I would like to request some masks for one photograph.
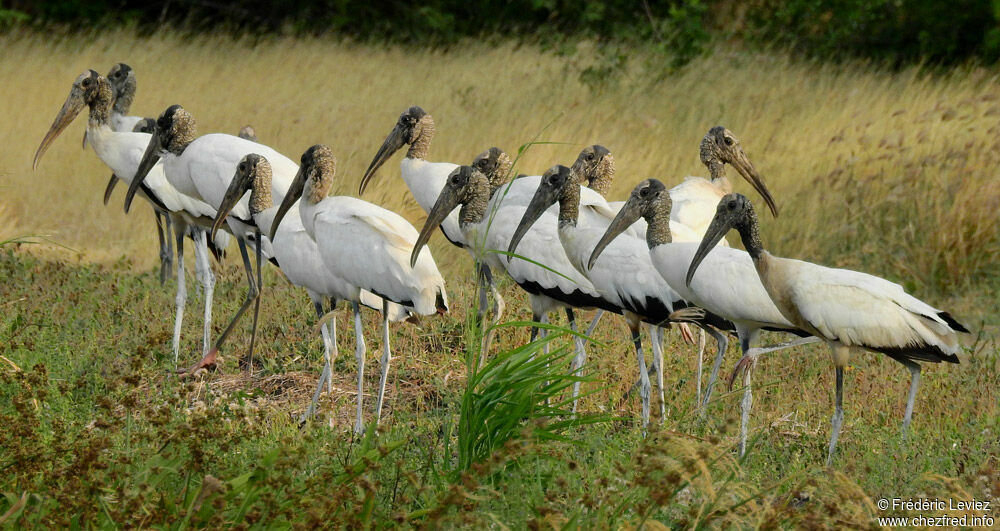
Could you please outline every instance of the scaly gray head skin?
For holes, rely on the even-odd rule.
[[[125,211],[128,212],[134,196],[148,173],[160,158],[165,151],[180,156],[186,148],[196,137],[196,125],[193,116],[179,105],[172,105],[165,110],[158,119],[142,159],[130,184],[125,201]]]
[[[253,127],[249,125],[245,125],[245,126],[241,128],[238,134],[239,137],[253,142],[257,142],[257,137],[255,131]]]
[[[115,97],[114,102],[113,111],[123,116],[128,115],[131,106],[135,96],[137,85],[134,70],[128,65],[124,63],[117,63],[112,67],[107,76],[114,90]]]
[[[724,164],[731,164],[763,198],[774,216],[778,217],[778,208],[763,180],[742,148],[739,141],[731,131],[721,126],[714,126],[704,137],[700,145],[700,157],[702,162],[708,169],[713,179],[725,177]]]
[[[582,150],[572,167],[582,180],[586,180],[588,187],[598,192],[602,197],[606,197],[613,182],[615,168],[613,156],[608,149],[603,146],[595,144],[587,147]]]
[[[497,147],[492,147],[488,150],[483,152],[476,156],[472,163],[472,167],[484,174],[490,182],[490,197],[500,187],[506,183],[512,166],[512,162],[509,156],[501,149]]]
[[[90,116],[89,121],[98,125],[108,123],[113,96],[113,90],[108,80],[93,70],[88,70],[77,77],[72,86],[70,93],[37,150],[33,162],[33,169],[55,139],[75,118],[86,105],[90,107]]]
[[[462,204],[462,216],[463,222],[477,222],[482,220],[488,198],[489,180],[476,166],[459,166],[449,175],[434,205],[430,210],[411,254],[410,265],[414,266],[421,250],[429,240],[434,231],[455,208]],[[471,208],[474,212],[466,212]]]
[[[401,114],[394,127],[382,144],[362,178],[358,194],[362,194],[375,172],[398,150],[404,145],[408,144],[411,146],[408,155],[414,158],[424,158],[434,133],[434,123],[432,117],[417,105],[409,108]]]
[[[151,134],[155,131],[156,124],[156,120],[152,118],[144,118],[135,123],[132,132],[137,132]]]
[[[306,200],[314,204],[324,199],[332,186],[336,167],[336,160],[330,148],[320,143],[307,149],[302,155],[299,168],[275,216],[269,237],[273,243],[279,224],[285,215],[298,199],[302,197],[308,180],[310,190]]]
[[[525,211],[520,222],[513,235],[508,248],[508,253],[514,253],[517,246],[528,230],[541,216],[548,208],[560,200],[564,188],[571,185],[576,185],[576,177],[572,170],[562,165],[555,165],[542,175],[537,189]]]
[[[271,174],[271,168],[269,163],[263,155],[253,154],[247,154],[238,164],[233,178],[225,194],[212,226],[211,237],[214,241],[217,230],[221,227],[227,216],[248,190],[251,191],[250,205],[251,215],[271,207],[271,192],[270,188]]]
[[[689,287],[696,270],[699,265],[707,255],[725,235],[729,230],[734,228],[739,232],[745,248],[752,258],[756,260],[764,250],[759,234],[758,219],[752,204],[743,194],[728,194],[720,200],[716,213],[693,259],[686,277],[686,283]]]
[[[619,235],[626,230],[640,218],[645,218],[650,221],[656,218],[665,216],[666,227],[661,227],[662,223],[651,224],[647,231],[647,237],[650,242],[650,248],[654,247],[653,242],[666,243],[670,241],[669,224],[669,216],[672,203],[668,190],[663,183],[656,179],[649,179],[638,184],[631,193],[628,199],[596,245],[588,261],[588,269],[592,268],[597,259],[606,247]],[[666,234],[662,235],[650,236],[650,231],[663,231],[665,228]]]

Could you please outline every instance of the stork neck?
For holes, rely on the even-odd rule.
[[[410,144],[407,154],[407,158],[426,160],[429,153],[429,147],[435,133],[435,126],[433,120],[430,115],[426,115],[421,119],[419,133],[415,139]]]
[[[320,202],[328,196],[333,184],[333,172],[318,170],[316,175],[308,179],[305,185],[304,194],[307,198],[307,202],[311,204],[316,204]]]
[[[651,212],[647,212],[643,216],[647,223],[646,235],[648,248],[652,249],[659,245],[672,242],[672,236],[669,225],[670,219],[669,211],[663,208],[654,208]]]
[[[727,194],[732,192],[732,186],[727,177],[724,163],[716,158],[715,158],[705,163],[708,169],[712,183],[721,187],[723,194]]]
[[[98,81],[98,86],[95,97],[89,103],[89,117],[88,126],[95,127],[106,125],[110,125],[110,116],[113,98],[113,91],[109,83],[105,81]]]
[[[254,180],[250,198],[250,211],[252,216],[269,209],[273,206],[273,201],[271,185],[271,176],[270,171],[265,173],[261,172],[261,168],[258,168],[258,173]]]
[[[485,217],[489,199],[490,185],[488,181],[483,177],[474,177],[470,182],[466,198],[461,207],[459,218],[460,227],[464,227],[471,224],[480,223]]]
[[[594,170],[594,174],[589,181],[588,187],[601,195],[602,197],[607,198],[608,194],[613,183],[615,169],[613,160],[609,154],[602,159]]]
[[[580,196],[580,185],[572,182],[563,186],[559,199],[559,213],[558,218],[559,226],[569,225],[576,226],[578,221]]]
[[[748,208],[746,215],[736,226],[744,246],[746,250],[756,262],[762,254],[766,252],[763,246],[759,232],[759,224],[757,216],[751,204]]]
[[[127,81],[120,94],[116,94],[112,111],[122,116],[128,115],[132,103],[133,103],[135,92],[135,83],[133,79],[131,82]]]

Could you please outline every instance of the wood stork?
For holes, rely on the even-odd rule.
[[[274,197],[282,198],[298,168],[294,162],[270,147],[231,135],[218,133],[196,137],[195,119],[179,105],[172,105],[158,117],[155,131],[150,138],[141,162],[129,187],[125,201],[125,208],[127,212],[135,193],[152,167],[162,158],[163,172],[170,183],[182,193],[205,202],[213,208],[213,216],[221,204],[234,174],[234,170],[244,156],[255,153],[265,156],[273,169],[272,190]],[[270,242],[261,239],[261,233],[250,216],[249,207],[245,200],[234,207],[227,218],[227,224],[238,242],[248,283],[248,293],[241,307],[203,359],[188,369],[188,373],[215,364],[218,351],[250,304],[254,304],[254,314],[248,358],[248,367],[252,374],[252,357],[256,334],[261,278],[261,256],[272,257]],[[257,268],[256,280],[247,250],[248,241],[253,246]]]
[[[137,169],[150,134],[111,131],[110,122],[113,91],[108,79],[90,70],[80,75],[74,82],[69,95],[35,154],[33,168],[57,137],[73,120],[85,106],[89,106],[87,135],[96,154],[115,174],[130,179]],[[205,292],[205,316],[203,346],[206,351],[210,340],[211,304],[214,283],[208,258],[207,241],[203,227],[208,227],[215,212],[209,205],[180,193],[166,180],[161,165],[151,165],[147,182],[137,186],[143,197],[157,208],[171,213],[178,252],[178,283],[175,301],[176,313],[172,345],[176,362],[186,296],[183,255],[183,239],[189,232],[195,240],[196,268]]]
[[[640,219],[644,219],[648,226],[646,239],[649,255],[655,268],[673,290],[685,300],[735,324],[743,356],[754,355],[759,349],[750,347],[757,341],[761,329],[786,332],[809,339],[763,349],[767,352],[818,340],[785,319],[768,296],[755,271],[752,260],[746,252],[728,247],[717,247],[707,254],[700,267],[702,273],[688,286],[684,278],[701,241],[677,240],[673,236],[678,227],[689,230],[671,219],[671,199],[668,191],[660,180],[650,179],[637,185],[591,253],[587,266],[592,268],[603,251],[626,227]],[[740,446],[740,455],[744,454],[747,438],[747,425],[752,399],[750,387],[747,380],[744,391]],[[722,358],[717,356],[702,407],[709,401]]]
[[[249,125],[244,125],[240,130],[237,136],[246,140],[257,142],[258,140],[257,136],[253,127]]]
[[[336,161],[329,147],[315,144],[302,155],[300,167],[273,220],[270,238],[272,242],[283,219],[300,197],[305,198],[299,206],[299,214],[304,228],[315,240],[324,264],[358,289],[364,289],[383,297],[383,353],[377,403],[376,424],[380,419],[390,359],[387,303],[394,302],[421,316],[447,312],[447,298],[442,277],[429,250],[420,255],[412,267],[408,261],[419,234],[405,219],[395,213],[354,197],[342,196],[328,197],[335,175]],[[363,390],[364,345],[359,332],[357,338],[358,383],[356,432],[363,431],[362,412]],[[360,319],[355,305],[356,326]]]
[[[349,300],[355,308],[356,335],[362,345],[358,304],[381,311],[383,307],[381,298],[352,284],[324,264],[317,244],[305,230],[300,217],[293,215],[282,222],[271,242],[273,257],[286,277],[292,284],[305,288],[320,319],[324,316],[323,298],[328,299],[330,312],[334,310],[338,300]],[[249,190],[249,210],[257,226],[263,233],[271,234],[278,208],[272,200],[272,169],[265,157],[255,154],[245,156],[236,168],[234,176],[213,224],[213,235],[220,228],[231,210]],[[337,356],[336,320],[330,319],[319,326],[324,345],[324,367],[310,406],[299,420],[303,422],[313,414],[324,383],[328,383],[328,391],[332,391],[332,362]],[[408,319],[411,313],[398,304],[388,303],[389,321],[395,322]]]
[[[588,279],[571,266],[558,243],[554,215],[547,212],[542,214],[553,218],[550,223],[541,224],[540,228],[527,234],[521,242],[520,253],[529,260],[513,260],[503,252],[508,249],[515,229],[525,211],[525,207],[509,206],[489,212],[490,189],[494,187],[489,178],[480,171],[481,166],[462,166],[455,169],[445,182],[439,197],[430,211],[411,255],[411,260],[415,259],[442,220],[459,208],[459,220],[465,242],[479,254],[477,259],[489,264],[492,269],[506,272],[517,285],[529,293],[534,322],[544,322],[548,312],[561,308],[565,309],[570,328],[576,332],[574,308],[598,308],[618,312],[618,307],[602,297]],[[576,354],[572,366],[573,371],[580,370],[585,360],[584,344],[575,337]],[[579,387],[575,385],[573,393],[575,410]],[[532,329],[532,341],[537,333],[537,328]]]
[[[699,147],[701,161],[709,169],[710,179],[698,177],[687,177],[685,181],[669,189],[673,206],[671,218],[692,229],[698,234],[703,235],[711,222],[717,204],[723,196],[732,192],[732,184],[725,174],[725,165],[730,164],[743,176],[764,199],[774,216],[778,216],[778,208],[763,180],[742,148],[739,141],[732,132],[721,126],[714,126],[703,138]]]
[[[577,222],[581,189],[577,174],[565,166],[558,165],[543,173],[538,188],[512,238],[508,251],[513,253],[523,236],[542,214],[555,203],[559,203],[558,226],[559,240],[570,263],[591,281],[601,295],[610,301],[626,318],[636,352],[640,372],[643,425],[648,424],[650,384],[641,344],[639,330],[642,322],[660,326],[668,326],[674,312],[689,306],[666,282],[656,271],[641,240],[633,236],[620,238],[609,243],[607,251],[614,258],[589,270],[586,265],[592,250],[605,231],[603,227],[580,227]],[[691,318],[714,334],[720,334],[706,325],[729,329],[732,325],[706,311],[702,318]],[[658,348],[659,334],[653,334],[653,348]]]
[[[835,367],[836,385],[835,407],[827,463],[832,462],[843,418],[843,371],[854,351],[867,350],[883,353],[909,369],[911,381],[903,423],[903,434],[907,431],[911,419],[921,368],[918,362],[959,362],[957,332],[969,333],[968,329],[946,312],[938,310],[906,293],[901,286],[876,276],[850,270],[830,268],[803,261],[773,256],[764,249],[760,236],[757,217],[751,202],[742,194],[729,194],[723,197],[687,272],[686,281],[690,285],[696,272],[716,241],[733,228],[737,230],[768,295],[784,317],[798,328],[824,340],[830,348]],[[757,359],[757,353],[743,359],[737,367],[750,372]]]

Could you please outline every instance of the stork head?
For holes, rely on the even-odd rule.
[[[471,166],[486,176],[490,184],[490,195],[506,182],[512,166],[512,162],[509,156],[501,149],[497,147],[491,147],[490,149],[481,153],[475,157]]]
[[[450,173],[434,205],[430,210],[413,249],[410,260],[411,268],[415,265],[421,249],[425,246],[434,231],[456,207],[476,202],[480,203],[480,207],[484,210],[488,200],[489,180],[477,166],[460,166]]]
[[[274,236],[281,221],[297,200],[304,195],[310,204],[318,203],[327,195],[332,185],[336,169],[336,159],[328,145],[317,144],[307,149],[302,155],[299,168],[275,216],[271,230],[270,239],[274,242]]]
[[[216,238],[215,234],[231,211],[247,192],[251,190],[250,205],[251,214],[256,214],[273,206],[271,195],[271,177],[272,173],[270,165],[266,158],[257,154],[248,154],[240,161],[220,206],[212,226],[212,239]]]
[[[524,213],[521,220],[512,237],[507,252],[513,254],[518,244],[530,228],[542,215],[547,209],[559,200],[565,187],[577,185],[576,176],[570,168],[562,165],[556,165],[545,172],[541,177],[538,187]]]
[[[90,106],[91,112],[91,119],[105,124],[109,118],[110,107],[113,97],[113,90],[108,80],[93,70],[88,70],[79,75],[74,82],[69,94],[62,107],[36,151],[33,163],[33,169],[55,139],[75,118],[85,106]]]
[[[132,132],[137,132],[151,134],[155,131],[156,124],[156,120],[151,118],[143,118],[134,125]]]
[[[412,106],[401,114],[394,127],[382,144],[362,178],[358,194],[362,194],[375,172],[397,151],[404,145],[409,144],[420,146],[422,153],[419,158],[426,156],[426,150],[434,131],[434,123],[432,117],[418,106]]]
[[[239,137],[253,142],[257,142],[257,137],[255,131],[253,127],[249,125],[244,125],[240,130],[238,134]]]
[[[179,156],[196,137],[196,125],[193,116],[179,105],[172,105],[165,110],[157,120],[146,149],[135,175],[130,183],[125,202],[125,211],[128,211],[136,193],[146,176],[163,154],[170,153]]]
[[[778,217],[778,208],[763,180],[742,148],[740,142],[730,130],[721,126],[714,126],[704,137],[700,145],[700,157],[702,162],[709,170],[713,178],[722,173],[724,164],[731,164],[737,171],[763,198],[774,216]]]
[[[571,168],[583,179],[587,181],[587,186],[605,197],[609,191],[613,181],[615,168],[613,156],[608,149],[603,146],[594,144],[583,149]]]
[[[631,193],[628,199],[609,226],[595,247],[588,261],[588,269],[592,268],[597,259],[606,247],[619,235],[626,230],[641,217],[650,218],[657,213],[663,213],[669,218],[671,203],[669,191],[662,182],[656,179],[649,179],[638,184]],[[666,239],[669,242],[669,226],[668,224]]]
[[[698,266],[708,254],[725,235],[729,230],[735,228],[739,233],[747,251],[755,260],[763,250],[759,234],[757,215],[750,200],[743,195],[738,193],[725,195],[719,202],[716,213],[699,246],[687,273],[686,282],[689,286]]]
[[[137,85],[134,70],[128,65],[124,63],[117,63],[112,67],[107,76],[114,90],[114,103],[113,110],[120,115],[127,115],[134,100]]]

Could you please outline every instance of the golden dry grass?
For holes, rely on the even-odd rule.
[[[536,174],[556,162],[570,162],[583,145],[599,142],[615,152],[619,176],[612,195],[621,199],[637,181],[653,176],[674,184],[686,175],[704,175],[695,148],[707,128],[720,123],[737,132],[783,208],[781,219],[763,218],[765,243],[780,253],[829,264],[861,268],[905,283],[918,293],[968,291],[999,271],[1000,184],[995,178],[1000,95],[993,70],[964,70],[933,78],[910,69],[894,74],[853,66],[832,67],[794,62],[780,55],[755,55],[723,49],[696,61],[681,74],[653,83],[636,68],[597,93],[578,81],[576,65],[586,53],[569,60],[528,47],[465,44],[446,53],[352,46],[323,40],[273,39],[254,46],[222,39],[156,35],[146,40],[117,32],[104,37],[55,39],[39,36],[3,38],[6,59],[0,66],[9,100],[0,137],[0,199],[21,232],[46,234],[81,253],[85,260],[107,261],[126,256],[142,268],[154,262],[152,218],[144,208],[127,218],[120,211],[120,192],[107,209],[99,203],[107,171],[93,153],[79,151],[85,118],[78,118],[32,172],[31,157],[78,73],[90,67],[105,73],[114,62],[127,61],[137,72],[139,87],[133,113],[154,116],[171,104],[181,103],[196,116],[200,132],[235,132],[242,124],[254,124],[262,140],[295,159],[311,143],[328,143],[339,157],[340,179],[334,193],[355,193],[360,175],[401,110],[418,103],[435,116],[437,131],[430,159],[463,162],[493,144],[510,151],[533,138],[567,144],[534,146],[524,157],[518,171]],[[364,198],[398,211],[418,226],[424,217],[398,177],[398,155],[386,165]],[[464,266],[466,259],[439,240],[431,243],[445,271]],[[744,182],[735,188],[757,198]]]

